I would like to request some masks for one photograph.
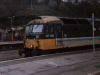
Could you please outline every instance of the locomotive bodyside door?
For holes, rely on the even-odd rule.
[[[55,30],[56,40],[56,48],[63,48],[63,35],[62,26],[60,24],[56,24],[55,26]]]
[[[55,42],[56,44],[55,37],[55,32],[54,25],[52,24],[47,24],[45,27],[45,35],[44,46],[44,50],[47,50],[56,49],[56,45]]]

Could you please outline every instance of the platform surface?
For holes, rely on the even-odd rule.
[[[22,41],[12,41],[14,42],[10,41],[6,41],[4,42],[0,42],[0,45],[4,45],[13,44],[22,44],[24,42]]]
[[[99,71],[100,71],[100,53],[99,51],[94,54],[93,52],[79,54],[67,55],[60,56],[48,58],[46,58],[46,55],[42,55],[41,57],[39,56],[26,58],[11,60],[5,61],[1,61],[0,64],[0,75],[95,75],[92,73]]]

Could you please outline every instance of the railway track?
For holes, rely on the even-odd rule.
[[[0,61],[5,61],[9,60],[18,59],[25,58],[24,54],[23,56],[19,56],[18,51],[19,50],[8,50],[6,51],[0,51]],[[39,58],[35,60],[38,60],[40,58],[44,59],[45,58],[51,58],[64,55],[70,55],[83,53],[92,52],[94,50],[91,49],[87,49],[89,50],[81,50],[75,51],[75,50],[67,52],[57,53],[44,55],[36,56],[33,57],[37,57]],[[100,49],[96,49],[96,51],[99,51]]]
[[[18,73],[19,75],[23,74],[34,75],[46,74],[45,75],[51,74],[56,75],[54,74],[59,75],[64,75],[69,74],[67,75],[72,75],[72,73],[73,71],[73,74],[80,75],[78,74],[82,75],[80,74],[85,73],[85,75],[88,75],[86,74],[91,73],[99,69],[98,66],[100,65],[99,62],[100,64],[99,59],[100,57],[98,56],[99,57],[94,57],[94,53],[90,52],[91,50],[92,52],[92,49],[88,51],[86,50],[75,51],[60,53],[53,54],[43,55],[33,57],[25,58],[17,59],[5,61],[1,61],[0,63],[1,71],[0,69],[0,74],[4,75],[5,74],[14,74]],[[100,51],[98,52],[96,52],[100,54]],[[98,49],[99,51],[100,49]],[[3,52],[5,52],[4,50]],[[97,51],[97,48],[96,50]]]
[[[0,51],[0,61],[3,61],[16,59],[24,58],[24,56],[21,57],[20,55],[19,57],[18,50],[7,50],[5,51]]]

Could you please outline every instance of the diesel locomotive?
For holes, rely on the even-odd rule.
[[[23,49],[20,49],[19,51],[19,55],[22,55],[23,52],[25,55],[25,56],[29,55],[33,56],[38,54],[42,54],[43,52],[48,51],[60,49],[65,48],[85,46],[93,45],[93,30],[91,22],[87,19],[77,18],[66,18],[62,17],[48,16],[41,16],[31,21],[27,24],[25,25],[25,29],[23,43]],[[95,28],[95,43],[96,45],[100,45],[100,25],[96,25]]]

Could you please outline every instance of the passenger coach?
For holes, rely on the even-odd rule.
[[[90,21],[86,19],[70,18],[65,18],[59,17],[61,18],[49,16],[44,16],[40,17],[31,21],[25,26],[25,30],[23,42],[23,49],[19,50],[19,55],[22,55],[23,52],[25,55],[25,56],[32,55],[30,56],[36,55],[40,53],[42,53],[46,51],[51,51],[56,49],[57,51],[57,49],[73,47],[77,47],[88,46],[93,44],[93,38],[92,31],[93,33],[92,25]],[[95,43],[96,45],[100,45],[100,25],[97,25],[95,29],[96,29],[95,34],[96,34],[95,37]],[[96,32],[97,31],[99,32]]]

